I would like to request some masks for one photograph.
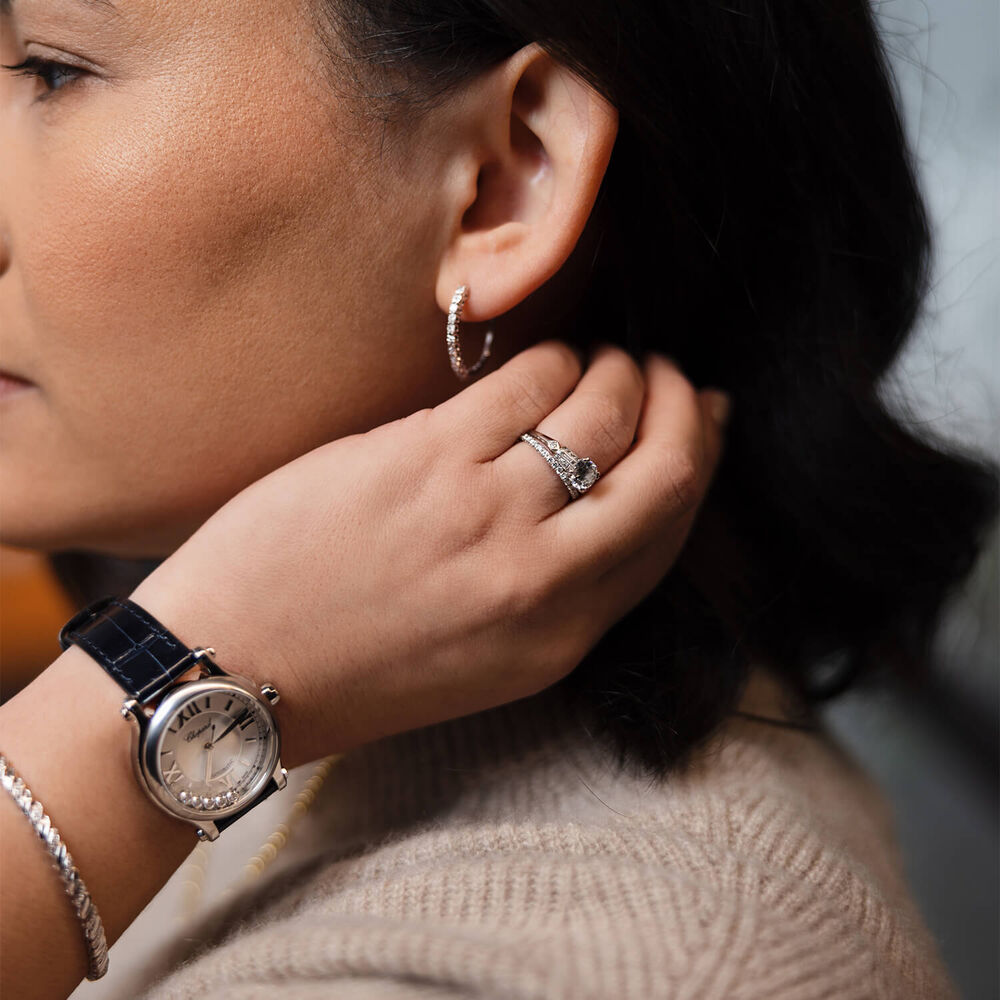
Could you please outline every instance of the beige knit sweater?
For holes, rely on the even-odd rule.
[[[870,780],[825,736],[733,717],[690,773],[662,784],[616,771],[589,733],[585,716],[565,710],[550,692],[503,708],[382,741],[348,755],[332,773],[308,821],[321,831],[325,850],[199,928],[196,953],[173,953],[169,970],[146,994],[147,998],[425,1000],[432,998],[771,1000],[937,998],[955,995],[901,875],[888,807]],[[741,708],[780,718],[786,706],[778,683],[760,668],[753,673]]]

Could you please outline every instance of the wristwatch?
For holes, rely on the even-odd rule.
[[[58,639],[63,650],[75,643],[92,656],[127,693],[120,714],[133,723],[133,763],[140,785],[160,809],[195,825],[200,839],[215,841],[219,833],[286,784],[286,771],[280,763],[280,733],[271,708],[279,702],[279,692],[268,682],[257,687],[249,678],[227,673],[214,662],[214,648],[188,648],[140,605],[127,599],[107,595],[76,614],[61,628]],[[196,680],[177,680],[197,666],[201,668]]]

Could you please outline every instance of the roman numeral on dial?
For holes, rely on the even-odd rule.
[[[198,706],[194,701],[177,713],[177,732],[181,729],[186,721],[188,721],[198,714],[202,713],[202,708]],[[176,732],[172,727],[167,731]]]

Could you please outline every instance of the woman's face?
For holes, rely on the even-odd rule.
[[[433,284],[439,246],[434,159],[439,144],[414,137],[411,149],[386,153],[330,81],[327,57],[299,0],[14,0],[2,23],[2,63],[11,65],[34,55],[87,69],[52,69],[43,80],[0,70],[0,368],[34,384],[0,398],[0,511],[3,542],[43,549],[82,547],[133,557],[166,554],[239,489],[286,461],[332,438],[368,428],[435,402],[454,391]]]

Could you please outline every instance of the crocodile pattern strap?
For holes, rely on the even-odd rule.
[[[100,599],[76,614],[60,630],[59,641],[63,650],[76,643],[93,657],[126,692],[141,704],[149,702],[193,665],[193,652],[139,605],[127,599],[110,596]]]

